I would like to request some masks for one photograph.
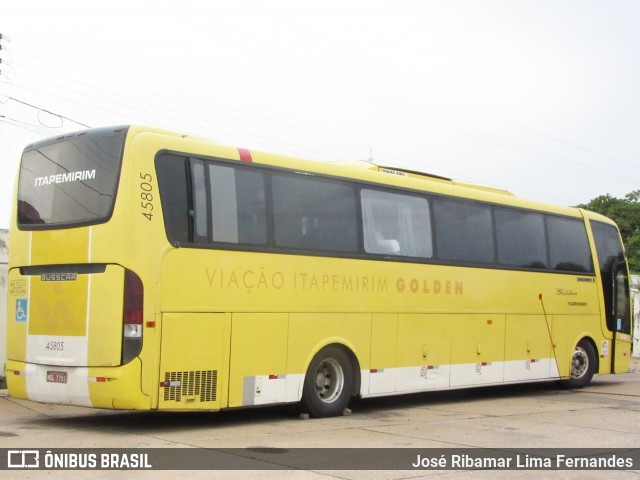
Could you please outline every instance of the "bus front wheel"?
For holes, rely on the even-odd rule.
[[[330,345],[319,351],[313,359],[308,369],[304,380],[303,393],[303,404],[311,416],[319,418],[341,415],[348,404],[353,390],[354,370],[353,365],[344,349],[334,345]]]
[[[592,344],[588,340],[583,339],[576,346],[571,359],[570,378],[564,382],[564,385],[570,388],[581,388],[587,385],[591,380],[596,371],[596,366],[597,358],[595,350]]]

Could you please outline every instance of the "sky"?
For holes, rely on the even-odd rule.
[[[200,1],[136,0],[85,1],[3,0],[0,32],[0,228],[8,228],[15,179],[22,150],[28,143],[62,133],[109,125],[142,124],[205,137],[226,144],[323,161],[369,159],[378,164],[417,170],[508,190],[519,196],[556,204],[576,205],[605,194],[620,198],[640,187],[640,6],[637,0],[362,0],[204,0]]]

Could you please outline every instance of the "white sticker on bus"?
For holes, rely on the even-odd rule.
[[[34,186],[38,187],[39,186],[54,184],[66,183],[78,181],[82,181],[96,178],[96,169],[89,170],[77,171],[46,176],[36,177]]]
[[[15,322],[27,322],[28,302],[28,298],[17,298],[16,301]]]

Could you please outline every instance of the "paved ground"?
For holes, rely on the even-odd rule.
[[[355,405],[351,416],[316,420],[299,420],[296,408],[292,406],[213,413],[114,412],[40,404],[13,399],[0,390],[0,448],[141,448],[194,447],[212,449],[236,447],[253,449],[332,448],[365,447],[392,448],[459,448],[478,447],[502,449],[551,447],[556,448],[578,447],[611,448],[640,447],[640,359],[634,359],[630,372],[623,375],[598,377],[585,389],[574,391],[561,389],[554,383],[477,389],[366,400]],[[431,471],[304,471],[289,470],[276,472],[281,479],[372,478],[395,479],[436,477],[446,479],[510,478],[555,478],[640,479],[640,471]],[[13,478],[60,479],[79,478],[176,478],[180,472],[162,471],[130,472],[103,471],[91,472],[32,472],[11,472]],[[249,471],[218,472],[191,471],[182,474],[190,479],[209,478],[273,478],[273,472]],[[328,469],[332,458],[327,458]]]

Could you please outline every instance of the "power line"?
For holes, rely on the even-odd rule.
[[[36,133],[42,136],[47,136],[51,134],[51,132],[38,125],[33,124],[2,115],[0,115],[0,122],[2,122],[12,126]]]
[[[554,141],[593,155],[620,163],[621,164],[637,168],[637,164],[618,159],[592,150],[541,131],[477,105],[473,103],[434,87],[422,81],[391,68],[387,65],[355,52],[331,40],[308,29],[302,29],[300,26],[256,5],[248,0],[241,0],[246,4],[255,9],[309,36],[312,36],[340,50],[369,64],[433,92],[441,96],[470,108],[479,112],[527,131]]]
[[[292,63],[270,53],[260,53],[309,75],[315,76],[301,65],[305,64],[322,71],[326,72],[355,84],[387,99],[381,97],[375,98],[360,90],[324,77],[325,81],[373,102],[378,103],[410,116],[467,137],[516,153],[557,165],[561,165],[571,168],[577,167],[595,174],[636,182],[640,180],[620,175],[611,174],[610,170],[588,166],[581,162],[568,159],[558,155],[547,152],[490,132],[431,110],[422,108],[417,112],[415,105],[361,81],[349,77],[341,72],[337,72],[308,58],[285,50],[274,44],[256,36],[251,31],[243,33],[243,37],[249,37],[258,40],[261,45],[267,45],[293,58],[296,62]],[[538,134],[541,133],[481,108],[452,96],[447,96],[478,110]],[[225,39],[257,53],[256,49],[241,42],[225,37]],[[544,134],[547,138],[579,148],[583,151],[588,152],[585,148],[579,147],[551,136]],[[236,30],[237,25],[232,26],[217,17],[211,20]],[[183,16],[183,20],[199,28],[205,28],[201,24]],[[207,13],[194,9],[198,14],[197,18],[211,18]],[[608,158],[638,169],[638,165],[608,157]],[[398,75],[394,70],[385,66],[385,69]],[[399,76],[413,81],[410,77],[403,75]],[[443,93],[428,86],[432,90],[441,94]],[[425,116],[425,114],[435,117],[437,120]],[[381,65],[377,62],[372,62],[376,66]],[[213,33],[219,35],[214,28]],[[163,9],[153,6],[157,9]]]
[[[55,113],[45,109],[17,99],[13,97],[9,96],[8,99],[32,108],[38,110],[39,112],[43,112],[60,118],[60,119],[67,120],[87,128],[91,128],[90,126],[60,114]],[[41,121],[38,117],[38,122],[43,126],[48,127]]]
[[[401,112],[423,121],[432,123],[442,128],[448,129],[458,134],[463,134],[470,138],[487,143],[491,145],[533,158],[537,160],[541,160],[566,167],[574,168],[577,166],[592,173],[597,175],[610,176],[610,171],[595,169],[592,167],[585,167],[582,163],[569,160],[541,150],[534,149],[526,145],[515,142],[507,138],[497,136],[453,119],[440,115],[440,119],[449,122],[456,124],[465,129],[475,131],[478,135],[474,135],[466,131],[442,123],[426,117],[423,115],[424,111],[419,113],[413,111],[414,105],[408,105],[409,109],[400,107],[396,104],[370,96],[354,90],[347,85],[326,79],[326,81],[371,100],[395,109]],[[262,117],[253,113],[240,110],[217,102],[212,102],[218,105],[222,106],[231,110],[237,114],[232,116],[227,114],[222,114],[247,122],[246,116],[250,115],[263,121],[268,122],[269,127],[259,122],[249,122],[265,128],[270,128],[275,131],[279,131],[272,127],[274,123],[272,119],[266,117]],[[210,105],[212,103],[210,99],[205,99],[189,93],[183,92],[178,93],[197,100],[200,104],[192,106],[201,109],[207,109],[205,102]],[[351,79],[345,76],[340,77],[351,82],[357,82],[358,84],[376,92],[381,93],[395,102],[407,103],[386,93],[372,88],[357,80]],[[200,122],[191,124],[196,125],[200,128],[209,124],[215,124],[209,117],[205,118],[200,115],[189,114],[190,117]],[[145,86],[157,86],[175,95],[179,91],[157,83],[151,82],[145,79],[137,78],[135,80],[144,82]],[[50,49],[46,49],[59,55],[63,55],[76,61],[95,66],[105,70],[105,67],[60,53]],[[253,132],[240,130],[231,126],[225,125],[224,127],[228,128],[237,133],[246,133],[254,138],[258,137]],[[268,44],[273,48],[277,49],[289,56],[293,56],[298,60],[304,60],[299,56],[281,49],[276,45],[272,44]],[[268,57],[282,63],[296,67],[286,60],[268,53]],[[339,75],[322,65],[306,62],[307,63],[318,69],[323,69],[333,75]],[[310,71],[306,68],[297,66],[297,69],[309,75],[313,75],[316,73]],[[298,131],[304,131],[297,126],[287,125],[281,122],[277,123],[288,128],[294,128]],[[168,99],[180,102],[176,97],[172,98],[168,95],[164,95],[164,102]],[[361,148],[361,154],[369,148],[356,145],[350,144],[357,148]],[[333,139],[329,137],[325,137],[334,142],[338,142],[344,144],[349,144],[341,140]],[[158,107],[164,107],[164,103],[159,102],[152,104]],[[252,49],[252,47],[235,42],[245,48]],[[486,136],[494,139],[495,141],[478,136],[479,135]],[[317,138],[317,132],[307,132]],[[170,118],[175,121],[175,116],[170,117],[165,114],[165,118]],[[101,98],[108,101],[104,96],[100,97],[94,96],[94,98]],[[432,115],[439,116],[434,112],[426,112]],[[626,181],[633,181],[635,180],[625,177]],[[127,75],[122,75],[130,79],[135,78]],[[139,98],[135,98],[135,102],[141,102]],[[158,115],[162,116],[162,114],[153,113],[153,115]],[[126,85],[131,85],[124,82],[119,82]],[[102,93],[107,93],[103,90],[98,90]],[[153,105],[148,102],[143,102],[148,105]],[[220,114],[220,110],[216,110],[216,113]],[[34,45],[39,48],[46,48],[36,45]],[[377,151],[380,156],[384,154]],[[92,104],[91,107],[99,108]],[[119,98],[124,97],[120,93]],[[117,104],[123,105],[122,103],[114,102]],[[311,139],[315,143],[321,143]],[[142,89],[141,87],[133,87],[135,88]],[[109,70],[112,75],[113,70]],[[214,111],[209,107],[209,111]],[[403,163],[407,159],[402,159]],[[392,155],[387,156],[396,158]],[[71,100],[79,103],[77,100]],[[103,107],[101,110],[106,111]],[[204,123],[200,121],[204,119]]]
[[[367,94],[331,80],[325,79],[326,81],[371,101],[381,104],[422,121],[431,123],[439,127],[481,142],[509,151],[553,164],[572,168],[579,167],[592,173],[598,175],[608,176],[626,181],[638,181],[627,176],[615,175],[608,170],[587,166],[580,162],[573,161],[557,155],[543,151],[475,127],[432,111],[423,110],[419,112],[413,111],[414,106],[374,88],[368,86],[362,82],[355,80],[338,73],[337,75],[349,81],[355,82],[377,93],[382,94],[390,98],[392,102],[379,98],[374,98]],[[309,71],[303,68],[298,64],[292,64],[276,56],[267,54],[270,58],[291,66],[307,74],[312,75]],[[289,54],[314,66],[333,73],[330,69],[309,61],[295,54]],[[150,83],[168,90],[165,86],[142,79],[136,79],[146,83]],[[199,24],[183,17],[184,20],[196,26],[201,27]],[[239,42],[233,42],[245,48],[256,50]],[[433,116],[439,120],[426,117],[425,113]],[[283,50],[273,44],[267,43],[276,49]],[[75,59],[92,65],[96,65],[83,60]],[[200,11],[200,17],[207,16]],[[402,106],[392,103],[394,102],[406,105]],[[204,108],[200,103],[196,108]],[[224,106],[235,111],[238,110],[230,107]],[[456,126],[444,124],[443,121]],[[176,90],[171,90],[174,94]],[[245,116],[247,112],[242,112]],[[46,49],[57,53],[50,49]]]
[[[430,122],[435,124],[441,128],[447,129],[464,136],[487,143],[502,149],[530,157],[536,160],[570,168],[578,167],[593,174],[613,178],[627,182],[637,182],[638,180],[628,176],[618,175],[611,171],[583,165],[580,163],[513,141],[509,140],[503,138],[463,124],[454,120],[451,121],[469,129],[476,133],[471,133],[424,117],[414,112],[405,110],[401,110],[406,114],[417,118],[420,120]],[[214,125],[223,130],[229,129],[228,125],[215,122],[210,117],[206,117],[192,113],[182,114],[197,121],[197,123],[187,122],[201,127],[203,122]],[[134,102],[151,107],[158,107],[158,104],[145,101],[135,97],[127,97],[120,93],[117,100],[108,100],[111,105],[120,105],[124,107],[130,106],[131,102],[123,103],[122,99],[127,98]],[[244,118],[232,115],[222,113],[216,109],[215,114],[226,116],[230,118],[243,121],[245,123],[252,123],[260,127],[275,131],[281,131],[272,126],[272,121],[269,125],[258,122],[248,121]],[[238,132],[250,135],[250,138],[255,139],[273,140],[272,138],[246,130],[240,130],[236,128],[230,130],[234,133],[231,135],[239,138],[244,138],[236,136]],[[305,140],[327,147],[334,148],[341,148],[344,153],[344,147],[333,147],[317,140],[294,135]],[[163,113],[153,112],[146,110],[142,110],[138,108],[137,111],[145,111],[151,115],[160,116],[167,118],[174,118],[173,116],[169,117]],[[186,104],[197,109],[210,110],[201,103],[197,105],[191,104]],[[280,142],[277,148],[282,149],[282,145],[286,145],[296,147],[296,145],[289,142]],[[102,97],[85,93],[84,95],[99,99],[105,99]],[[70,102],[83,104],[76,99],[66,99]],[[377,152],[383,156],[394,158],[395,156]],[[401,161],[405,163],[419,164],[402,159]],[[303,130],[298,127],[287,126],[287,128],[295,128],[301,131]],[[45,82],[40,79],[38,81],[55,85],[54,83]],[[142,90],[141,86],[133,88]],[[97,108],[95,104],[91,104],[92,107]],[[486,139],[478,135],[483,135],[487,137]],[[261,118],[254,114],[251,116]],[[69,78],[64,80],[74,81]],[[87,85],[75,81],[81,85]],[[119,82],[125,85],[129,85],[123,82]],[[287,137],[291,137],[290,132]],[[310,134],[313,132],[306,132]],[[346,144],[346,142],[340,142]]]

